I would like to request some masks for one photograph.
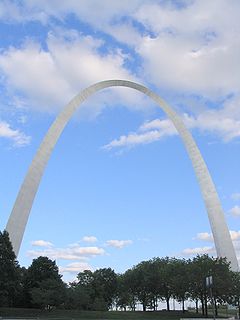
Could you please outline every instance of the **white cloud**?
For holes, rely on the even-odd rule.
[[[121,21],[121,17],[125,15],[131,15],[139,6],[144,1],[140,0],[131,0],[131,3],[127,0],[117,1],[109,1],[107,0],[100,2],[96,0],[81,2],[74,0],[65,1],[63,0],[50,0],[52,1],[44,0],[25,0],[21,7],[6,0],[0,4],[0,18],[7,20],[20,22],[25,21],[37,20],[45,24],[53,17],[63,20],[70,13],[74,14],[79,20],[86,22],[93,26],[94,28],[105,32],[111,35],[120,41],[128,43],[135,43],[139,38],[139,34],[134,26],[130,21]]]
[[[68,14],[72,13],[80,20],[88,23],[95,28],[111,35],[120,41],[131,45],[135,51],[131,51],[128,55],[115,46],[115,50],[102,53],[101,48],[107,49],[106,43],[98,38],[84,36],[76,31],[53,28],[46,41],[46,49],[42,49],[38,44],[28,42],[20,48],[10,48],[0,52],[0,67],[5,76],[6,84],[12,89],[19,90],[28,100],[28,105],[38,110],[49,111],[57,110],[82,88],[97,81],[112,78],[123,78],[136,80],[136,76],[125,66],[128,59],[134,59],[138,53],[143,64],[138,70],[141,78],[147,79],[162,89],[173,90],[177,93],[204,95],[212,100],[223,100],[226,96],[233,95],[231,99],[227,99],[223,108],[208,110],[194,116],[185,116],[185,120],[189,128],[196,128],[202,132],[212,132],[226,142],[240,136],[240,116],[239,112],[240,96],[240,66],[238,62],[240,53],[240,43],[236,40],[240,31],[239,11],[240,5],[236,0],[212,0],[210,6],[207,0],[188,1],[181,9],[172,2],[163,2],[135,0],[129,1],[105,1],[100,4],[95,0],[83,2],[72,0],[67,1],[27,0],[20,6],[6,0],[0,4],[0,17],[16,21],[31,20],[38,20],[45,24],[53,16],[63,21]],[[123,95],[121,90],[114,90],[114,92],[102,93],[98,95],[96,100],[91,100],[92,112],[95,116],[108,104],[118,102],[138,108],[146,105],[137,93],[133,93],[129,90]],[[125,134],[106,145],[107,150],[113,147],[131,146],[155,141],[165,136],[174,134],[169,124],[169,132],[164,128],[134,133]],[[139,22],[143,27],[136,27]]]
[[[110,150],[115,147],[132,147],[141,144],[145,144],[153,142],[158,140],[162,137],[159,131],[155,130],[156,131],[150,131],[146,133],[140,133],[142,134],[135,133],[131,133],[127,135],[123,135],[107,144],[103,146],[103,149]]]
[[[92,270],[92,267],[86,262],[76,262],[69,264],[66,266],[60,266],[59,269],[60,273],[76,273],[83,272],[85,270]]]
[[[0,121],[0,138],[4,138],[9,139],[12,141],[14,146],[19,147],[25,146],[29,144],[31,140],[31,137],[26,135],[26,134],[17,129],[15,129],[15,130],[11,128],[10,124],[4,121]]]
[[[238,1],[232,0],[210,0],[202,0],[188,1],[181,8],[173,2],[162,2],[139,0],[107,1],[100,2],[96,0],[81,2],[74,0],[65,1],[57,0],[25,0],[21,6],[5,0],[0,7],[0,17],[17,21],[28,20],[38,20],[45,24],[52,16],[62,21],[71,13],[81,21],[89,24],[96,30],[100,30],[111,35],[121,42],[132,45],[143,61],[144,79],[146,77],[160,87],[168,87],[172,89],[210,95],[216,95],[239,91],[240,83],[240,69],[239,62],[240,44],[237,40],[240,29],[239,13],[240,5]],[[141,29],[135,26],[141,24]],[[69,58],[70,68],[72,63]]]
[[[207,132],[212,133],[220,137],[223,141],[227,142],[235,138],[240,137],[240,120],[236,119],[229,114],[227,114],[227,106],[221,110],[209,110],[202,113],[196,117],[185,114],[184,115],[183,119],[186,125],[190,129],[197,129],[202,132]]]
[[[234,216],[240,216],[240,206],[236,205],[234,207],[229,210],[229,213]]]
[[[216,251],[214,246],[204,246],[202,247],[188,248],[184,249],[181,253],[182,255],[191,256],[189,255],[203,254],[216,255]],[[233,242],[233,245],[236,251],[237,256],[239,256],[240,258],[240,231],[230,230],[229,230],[231,238]],[[204,232],[200,233],[198,233],[194,240],[198,240],[210,242],[213,242],[213,237],[212,233]]]
[[[212,234],[211,234],[207,232],[202,232],[204,233],[198,233],[196,237],[193,239],[200,240],[211,242],[213,241],[213,237]]]
[[[188,248],[187,248],[182,251],[183,256],[184,255],[189,255],[206,254],[215,254],[215,250],[214,248],[209,246],[205,246],[205,247]]]
[[[132,240],[109,240],[105,242],[107,243],[106,244],[109,246],[115,247],[116,248],[121,249],[126,246],[132,244]]]
[[[203,241],[214,242],[212,233],[204,232],[200,233],[198,233],[196,237],[193,239],[197,240],[201,240]],[[240,231],[230,230],[229,230],[232,241],[240,240]]]
[[[32,250],[28,251],[28,255],[31,257],[46,256],[52,259],[74,260],[85,260],[91,257],[94,257],[99,255],[103,255],[105,252],[103,248],[98,247],[94,246],[88,247],[82,247],[80,245],[72,247],[71,246],[64,248],[51,248],[44,250]]]
[[[154,121],[144,123],[138,130],[138,132],[134,133],[134,132],[127,135],[123,135],[107,144],[103,146],[103,149],[109,150],[115,147],[132,147],[138,145],[151,143],[159,140],[164,137],[169,136],[176,135],[176,130],[173,126],[170,120],[166,119],[166,120],[155,119]],[[154,130],[148,130],[150,129],[156,129]]]
[[[240,193],[233,193],[231,196],[232,199],[236,201],[240,200]]]
[[[187,3],[188,5],[180,9],[171,5],[162,6],[156,3],[150,3],[141,6],[135,16],[138,21],[142,23],[154,33],[154,37],[147,36],[143,38],[137,49],[144,61],[145,76],[150,80],[160,87],[166,87],[183,92],[193,92],[203,94],[210,97],[214,96],[225,95],[231,92],[239,92],[240,80],[240,67],[238,62],[238,58],[240,53],[240,43],[236,40],[240,30],[239,11],[240,13],[240,3],[236,1],[212,0],[210,4],[207,0],[192,1]]]
[[[1,1],[0,4],[0,19],[3,20],[11,20],[18,21],[22,20],[22,14],[19,6],[9,1]]]
[[[52,243],[44,240],[34,240],[36,241],[32,241],[31,244],[32,246],[45,247],[52,247],[53,245]]]
[[[231,239],[234,241],[240,240],[240,231],[236,231],[230,230]]]
[[[82,240],[82,241],[92,243],[97,242],[97,238],[94,236],[84,236]]]
[[[196,116],[191,116],[186,113],[182,114],[182,119],[188,129],[192,130],[197,129],[201,132],[205,133],[207,132],[219,137],[225,142],[230,141],[235,138],[240,137],[240,118],[236,120],[235,112],[231,112],[229,105],[220,110],[206,110]],[[126,135],[123,135],[107,144],[102,147],[105,149],[110,150],[116,147],[133,147],[133,146],[151,143],[159,140],[164,137],[172,136],[178,134],[170,119],[154,119],[154,120],[145,122],[138,128],[137,132],[132,132]]]
[[[61,29],[49,34],[47,41],[47,50],[45,50],[38,44],[34,42],[26,42],[22,47],[18,48],[11,47],[0,53],[0,68],[5,78],[5,84],[13,90],[20,91],[27,101],[28,107],[43,111],[54,111],[58,110],[85,87],[99,81],[109,79],[123,79],[136,80],[133,74],[124,67],[125,61],[128,57],[123,54],[121,50],[116,49],[103,54],[99,50],[103,42],[90,36],[84,36],[79,34],[75,31],[66,31]],[[124,95],[122,93],[124,89],[120,90],[114,89],[99,93],[95,102],[91,97],[91,106],[88,111],[97,113],[108,104],[118,101],[133,108],[141,108],[143,99],[137,93],[127,89]]]

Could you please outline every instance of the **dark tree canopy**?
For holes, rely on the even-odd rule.
[[[24,282],[25,296],[25,302],[26,306],[31,307],[31,306],[38,307],[45,307],[48,305],[56,306],[61,304],[64,300],[65,293],[65,286],[61,278],[62,277],[59,273],[58,267],[55,261],[53,261],[47,257],[40,256],[34,260],[27,270],[25,274]]]
[[[127,270],[122,274],[117,274],[110,268],[104,268],[93,271],[88,270],[78,273],[76,281],[67,285],[62,280],[56,262],[46,257],[41,256],[33,260],[28,268],[20,267],[15,255],[7,232],[3,230],[0,234],[0,307],[17,307],[46,308],[59,307],[67,309],[92,310],[108,310],[112,308],[123,310],[135,310],[138,303],[142,304],[142,311],[158,310],[159,301],[166,302],[166,309],[170,310],[170,299],[173,298],[182,303],[183,312],[185,309],[185,300],[190,299],[196,303],[196,313],[201,306],[203,316],[207,316],[208,308],[211,303],[217,315],[217,305],[229,303],[238,307],[240,313],[240,272],[231,272],[229,263],[224,258],[214,258],[207,255],[198,255],[192,259],[187,260],[166,257],[162,258],[157,257],[147,261],[143,261]],[[206,279],[209,275],[213,277],[213,285],[210,289],[206,285]]]
[[[0,306],[16,306],[18,298],[17,297],[20,290],[20,268],[11,244],[7,230],[0,233]]]

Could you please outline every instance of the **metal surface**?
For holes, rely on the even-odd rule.
[[[147,88],[134,82],[123,80],[107,80],[95,84],[85,89],[70,101],[52,124],[41,144],[30,166],[19,192],[7,225],[6,229],[9,233],[16,255],[18,254],[25,229],[34,199],[43,173],[52,151],[65,126],[83,101],[96,92],[105,88],[117,86],[132,88],[139,91],[148,96],[157,103],[160,108],[166,113],[173,123],[182,139],[190,158],[198,180],[207,211],[213,235],[218,257],[226,257],[231,264],[232,270],[237,271],[239,267],[224,215],[215,187],[206,165],[196,144],[192,136],[185,126],[182,120],[170,106],[156,94]]]

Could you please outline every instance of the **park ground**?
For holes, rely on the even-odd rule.
[[[89,319],[94,320],[138,320],[136,319],[145,320],[152,320],[156,319],[163,320],[178,320],[182,318],[190,318],[201,317],[201,315],[194,312],[190,312],[188,311],[183,314],[181,311],[157,311],[153,312],[149,311],[145,312],[138,311],[134,312],[128,311],[124,312],[116,311],[90,311],[68,310],[53,310],[49,311],[36,309],[10,308],[0,308],[0,319],[51,319],[58,320],[56,319],[65,320],[75,320],[80,319],[85,320]],[[227,315],[224,311],[220,313],[220,317],[229,317],[234,316],[229,310]],[[212,313],[209,313],[210,318]]]

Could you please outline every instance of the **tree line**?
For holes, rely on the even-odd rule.
[[[41,256],[33,260],[28,268],[20,267],[12,248],[8,233],[4,230],[0,235],[0,307],[50,308],[57,308],[87,310],[130,310],[134,311],[140,302],[143,311],[152,310],[157,312],[159,301],[166,302],[166,309],[170,312],[170,299],[172,298],[182,303],[182,310],[185,311],[185,302],[190,299],[195,302],[196,312],[207,316],[209,303],[213,305],[217,315],[217,306],[227,303],[240,307],[240,273],[231,271],[228,262],[223,258],[214,258],[207,255],[198,255],[192,259],[164,258],[154,258],[137,264],[122,274],[118,274],[110,268],[102,268],[95,271],[86,270],[78,273],[77,278],[74,282],[66,284],[62,279],[55,261]],[[207,276],[213,276],[213,285],[209,287],[205,284]]]

